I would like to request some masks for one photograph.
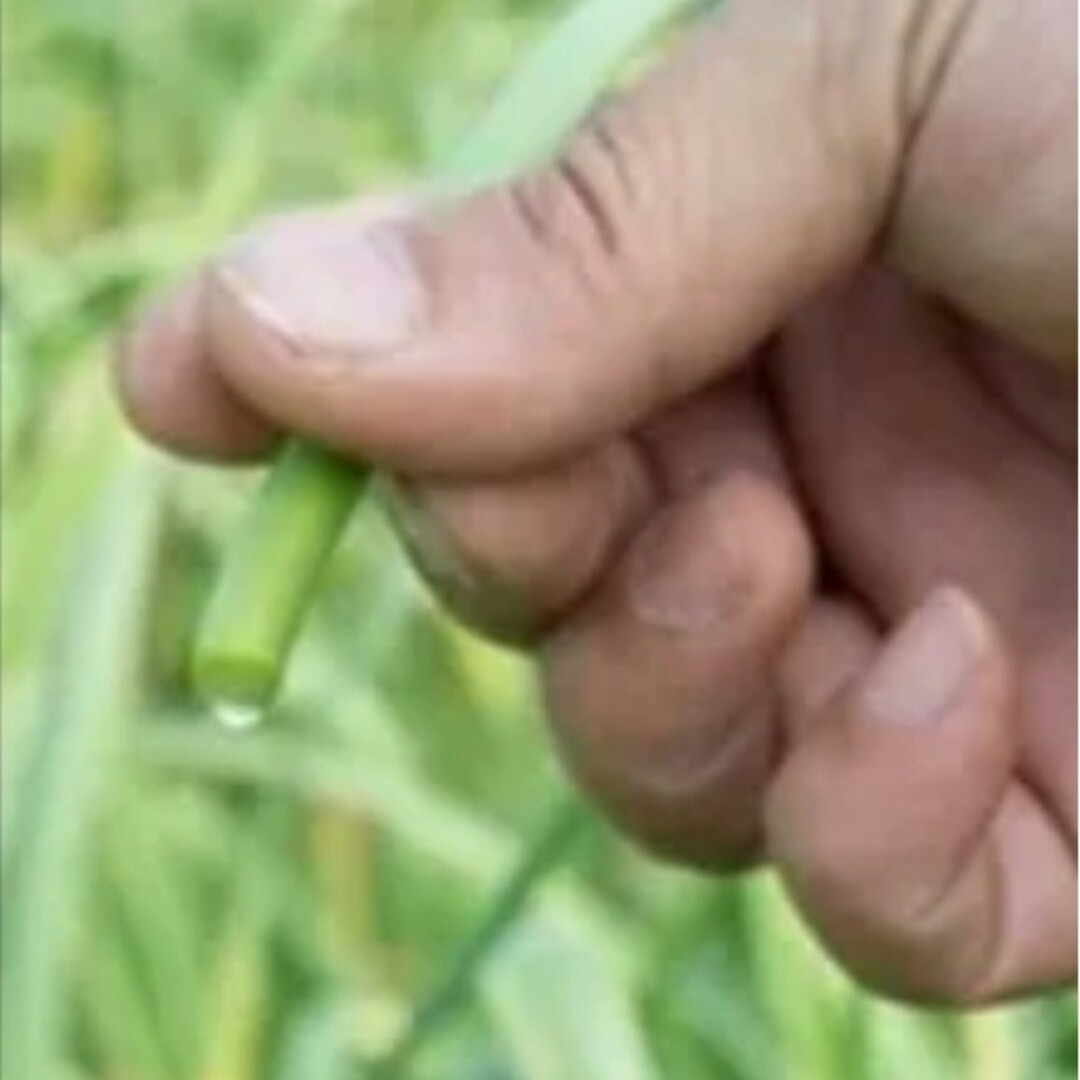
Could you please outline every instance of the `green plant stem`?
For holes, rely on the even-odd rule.
[[[86,863],[96,842],[92,826],[106,801],[109,782],[122,750],[137,691],[139,647],[146,630],[146,603],[160,523],[160,478],[142,461],[130,465],[103,499],[97,516],[81,541],[63,606],[57,613],[55,652],[44,666],[39,716],[27,730],[27,744],[17,743],[25,764],[14,776],[4,813],[6,847],[0,892],[2,961],[0,977],[3,1037],[0,1041],[0,1075],[30,1079],[53,1077],[68,1018],[68,980],[83,911]]]
[[[263,709],[273,702],[289,655],[323,568],[345,527],[362,490],[366,471],[343,463],[320,451],[294,444],[272,470],[230,552],[195,647],[193,670],[197,690],[209,701],[235,709]],[[435,193],[454,198],[502,179],[545,158],[582,118],[621,61],[689,0],[587,0],[571,12],[519,70],[470,134],[436,174]]]
[[[587,811],[575,800],[570,800],[558,808],[497,891],[487,912],[448,966],[446,973],[419,1006],[402,1035],[386,1054],[368,1067],[367,1072],[375,1080],[398,1080],[423,1046],[451,1020],[461,1006],[467,1002],[472,988],[485,963],[518,921],[540,884],[566,862],[577,841],[583,837],[591,820]]]
[[[223,572],[206,614],[194,660],[196,686],[222,708],[264,708],[276,694],[287,655],[298,632],[310,597],[364,486],[368,473],[307,444],[295,443],[288,447],[268,476],[229,551]]]

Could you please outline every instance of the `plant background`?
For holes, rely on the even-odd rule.
[[[108,393],[108,354],[118,326],[139,297],[192,265],[253,213],[300,199],[333,197],[406,179],[450,141],[560,3],[531,0],[3,0],[3,702],[3,1063],[6,1080],[704,1080],[1058,1080],[1077,1074],[1072,997],[959,1019],[887,1006],[862,995],[818,953],[768,876],[720,884],[655,866],[630,850],[574,804],[551,758],[526,665],[471,639],[441,618],[413,577],[376,512],[365,510],[334,565],[281,715],[251,737],[229,737],[189,701],[183,654],[218,554],[253,479],[167,461],[128,437]]]

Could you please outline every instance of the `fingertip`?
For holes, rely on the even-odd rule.
[[[471,464],[470,445],[506,422],[505,409],[494,409],[468,373],[412,360],[409,355],[413,315],[395,293],[417,294],[410,271],[402,274],[401,239],[386,240],[388,230],[400,230],[400,224],[373,223],[352,205],[294,211],[258,224],[219,258],[206,273],[204,300],[207,338],[218,375],[239,396],[286,429],[352,458],[409,475],[454,476],[463,457]]]
[[[766,810],[768,848],[799,905],[838,956],[866,983],[897,996],[934,999],[956,995],[981,960],[998,914],[994,854],[988,839],[1014,775],[1018,759],[1015,663],[993,621],[972,596],[952,585],[934,591],[891,635],[876,656],[823,705],[815,721],[795,728],[798,736],[772,788]]]
[[[901,624],[869,671],[852,706],[865,723],[899,727],[921,727],[959,719],[977,710],[998,717],[1007,715],[998,707],[1007,665],[994,626],[979,604],[959,586],[945,585],[938,588]]]
[[[926,851],[948,845],[957,832],[976,827],[1001,793],[1017,757],[1015,665],[989,617],[971,597],[951,585],[934,591],[890,636],[875,655],[864,641],[855,650],[849,676],[819,708],[817,716],[805,719],[793,729],[796,739],[775,786],[770,811],[782,859],[792,850],[800,857],[821,844],[812,857],[859,871],[859,862],[890,859],[893,842]],[[845,851],[846,837],[857,845]]]
[[[752,863],[761,851],[761,802],[775,762],[777,739],[772,694],[773,666],[810,593],[813,561],[804,524],[786,497],[761,477],[737,473],[668,507],[645,529],[604,584],[546,644],[544,656],[546,694],[558,743],[569,767],[610,816],[652,851],[674,860],[728,871]]]
[[[182,456],[224,462],[257,460],[271,451],[280,439],[279,433],[259,415],[240,401],[216,374],[206,348],[201,280],[193,279],[151,300],[122,334],[114,351],[113,378],[119,404],[130,424],[148,440]]]

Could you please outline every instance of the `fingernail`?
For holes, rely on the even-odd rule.
[[[474,565],[464,556],[429,498],[419,497],[410,481],[395,478],[381,478],[381,494],[397,531],[403,540],[415,566],[442,599],[456,609],[460,617],[469,620],[508,641],[527,640],[536,628],[536,614],[524,595],[514,586]]]
[[[978,609],[959,588],[946,587],[937,591],[900,629],[869,676],[863,692],[863,703],[867,715],[880,723],[904,727],[931,726],[941,721],[964,692],[967,682],[977,668],[986,648],[986,626]]]
[[[419,498],[411,482],[396,476],[380,477],[380,492],[396,529],[414,558],[426,574],[443,586],[458,590],[478,591],[480,583],[458,551],[438,517],[431,510],[426,499]]]
[[[711,505],[702,503],[693,507],[677,507],[656,521],[640,539],[630,557],[628,572],[628,595],[633,612],[641,622],[654,627],[682,633],[700,633],[736,616],[750,597],[751,582],[749,573],[740,573],[741,555],[733,543],[723,552],[723,541],[709,513]]]
[[[372,222],[348,207],[285,215],[241,239],[217,269],[219,278],[254,319],[301,351],[367,358],[403,345],[418,333],[427,315],[427,294],[398,219]]]

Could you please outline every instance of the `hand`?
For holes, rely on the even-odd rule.
[[[910,998],[972,1004],[1068,979],[1075,963],[1076,470],[1075,465],[1076,185],[1075,6],[1042,0],[732,1],[656,74],[594,119],[554,166],[446,209],[366,202],[279,217],[250,232],[190,286],[145,317],[125,352],[119,383],[133,420],[152,437],[182,452],[227,459],[263,454],[289,429],[397,471],[395,509],[420,565],[455,611],[484,633],[539,648],[557,740],[573,772],[618,823],[663,854],[721,870],[772,862],[832,951],[872,987]]]

